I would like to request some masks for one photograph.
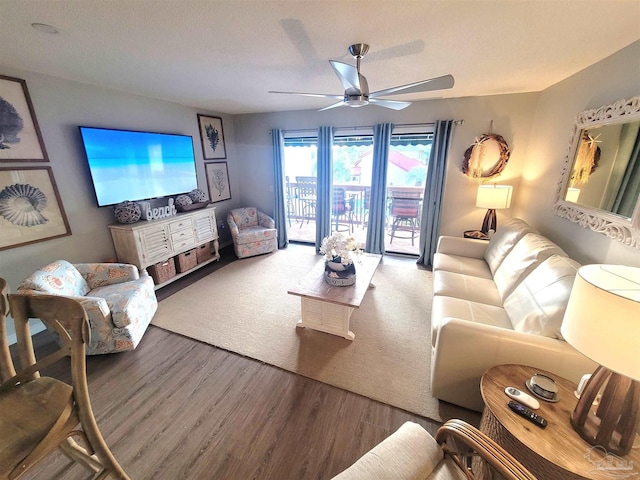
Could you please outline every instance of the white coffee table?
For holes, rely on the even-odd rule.
[[[351,341],[356,337],[349,329],[349,321],[354,310],[360,307],[362,301],[367,291],[372,287],[371,282],[377,267],[381,260],[381,255],[365,254],[359,256],[355,264],[356,272],[356,282],[353,286],[341,287],[329,285],[324,279],[324,260],[319,260],[315,266],[300,282],[297,286],[288,290],[289,294],[301,296],[301,320],[297,323],[297,327],[305,327],[343,337]]]

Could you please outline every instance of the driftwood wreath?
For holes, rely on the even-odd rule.
[[[495,134],[483,134],[464,152],[464,159],[461,171],[471,179],[483,182],[499,175],[505,167],[510,157],[510,151],[508,145],[502,136]]]

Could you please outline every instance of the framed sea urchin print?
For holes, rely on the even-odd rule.
[[[56,238],[71,235],[69,224],[61,202],[51,167],[26,167],[24,168],[0,168],[0,250],[7,249]]]
[[[204,160],[226,159],[226,151],[223,131],[222,120],[220,117],[216,117],[197,114]]]
[[[25,81],[21,79],[0,75],[0,161],[10,162],[24,161],[49,162],[33,107]]]

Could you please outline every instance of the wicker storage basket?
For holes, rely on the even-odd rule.
[[[205,243],[196,247],[197,263],[202,263],[212,258],[213,254],[212,255],[211,249],[210,242]]]
[[[196,249],[191,249],[176,256],[176,270],[180,273],[185,272],[195,267],[197,263]]]
[[[152,277],[156,285],[160,284],[175,276],[176,274],[175,262],[173,256],[167,260],[162,262],[157,263],[148,267],[148,272]]]

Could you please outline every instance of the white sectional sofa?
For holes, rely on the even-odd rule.
[[[511,219],[504,221],[490,241],[442,236],[439,241],[433,264],[434,292],[431,316],[432,336],[431,389],[434,397],[480,412],[484,406],[480,392],[480,379],[485,371],[494,365],[514,363],[532,366],[554,373],[577,383],[585,373],[592,373],[597,365],[569,345],[559,332],[568,299],[579,264],[573,260],[558,246],[535,231],[521,219]],[[513,385],[524,390],[524,385]]]

